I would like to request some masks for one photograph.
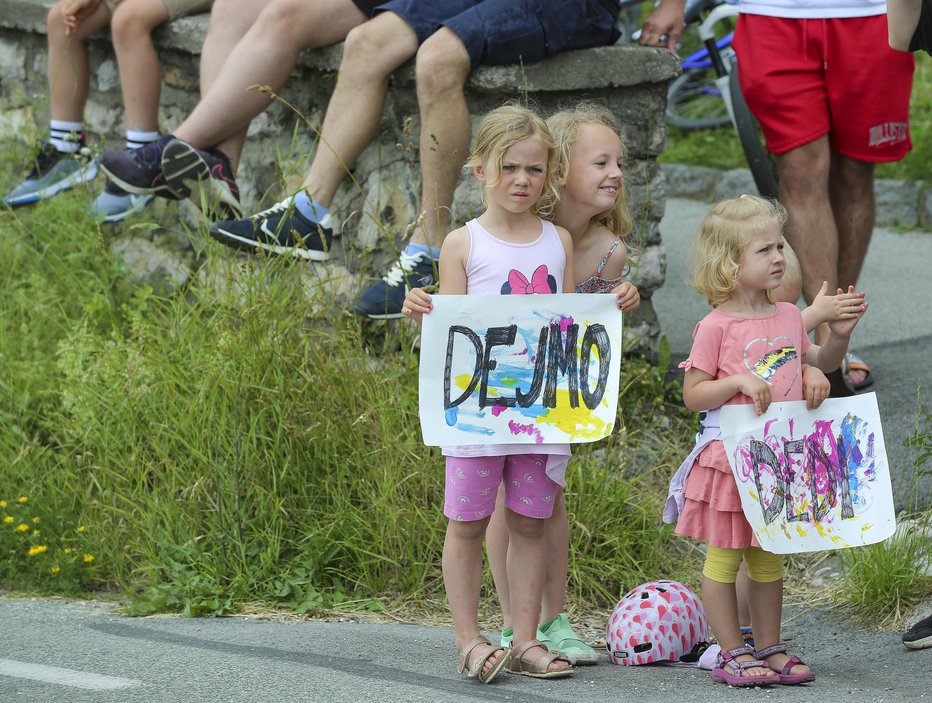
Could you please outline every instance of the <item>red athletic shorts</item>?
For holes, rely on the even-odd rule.
[[[837,19],[791,19],[742,13],[737,24],[733,44],[738,57],[739,79],[748,106],[760,123],[770,152],[779,154],[806,144],[827,134],[833,150],[847,157],[870,162],[886,162],[900,160],[911,147],[908,126],[909,104],[914,62],[911,54],[891,50],[888,45],[886,15]]]

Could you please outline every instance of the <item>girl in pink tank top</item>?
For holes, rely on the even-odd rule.
[[[559,485],[548,476],[548,469],[564,468],[570,451],[567,445],[478,446],[446,448],[445,514],[449,520],[443,551],[443,574],[460,656],[460,670],[486,684],[505,666],[510,672],[540,678],[564,677],[573,673],[570,659],[546,648],[536,637],[547,558],[545,522],[550,519]],[[572,276],[572,242],[568,231],[541,218],[549,216],[557,199],[556,147],[544,120],[526,108],[510,105],[491,111],[481,121],[468,165],[485,190],[486,212],[445,236],[439,262],[440,294],[550,294],[575,291]],[[510,604],[514,614],[514,635],[511,648],[491,643],[478,632],[478,609],[483,566],[482,545],[499,484],[504,484],[509,537],[518,549],[508,565],[514,584]]]

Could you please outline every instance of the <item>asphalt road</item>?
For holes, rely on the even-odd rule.
[[[784,627],[785,639],[818,672],[816,682],[803,686],[745,690],[712,683],[709,671],[661,666],[622,667],[606,663],[578,669],[570,680],[543,681],[505,674],[487,687],[456,675],[452,632],[449,628],[319,621],[273,622],[249,619],[122,618],[99,604],[0,599],[0,617],[4,646],[0,658],[0,701],[38,703],[421,703],[463,703],[485,701],[520,703],[604,703],[612,701],[647,703],[720,700],[791,701],[795,703],[879,702],[898,703],[932,701],[932,650],[904,650],[895,632],[858,632],[826,611],[789,612]]]
[[[902,232],[879,228],[874,233],[858,287],[866,292],[870,307],[854,332],[850,348],[870,365],[875,382],[869,390],[877,394],[896,501],[899,508],[907,507],[916,497],[922,505],[932,505],[932,480],[916,478],[915,453],[903,444],[908,436],[915,432],[920,406],[932,407],[932,375],[929,352],[932,347],[932,290],[928,284],[932,253],[932,232]],[[689,252],[694,235],[710,205],[697,201],[670,198],[660,228],[668,260],[665,285],[653,295],[652,300],[676,363],[688,355],[694,325],[709,311],[708,302],[686,283],[690,274]]]

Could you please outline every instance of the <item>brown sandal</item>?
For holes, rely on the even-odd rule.
[[[538,678],[558,678],[573,675],[572,663],[569,658],[556,652],[551,652],[544,643],[537,640],[530,640],[512,651],[508,670],[512,673]],[[540,647],[547,650],[547,654],[541,655],[535,659],[529,660],[525,658],[527,651],[534,647]],[[571,665],[562,669],[550,669],[550,665],[556,661],[563,661]]]
[[[477,678],[482,684],[489,684],[509,661],[509,652],[507,648],[499,646],[492,649],[484,656],[479,657],[467,671],[467,663],[470,653],[477,647],[483,645],[493,646],[488,639],[481,635],[469,641],[460,654],[460,658],[457,673],[466,672],[468,678]],[[496,664],[484,675],[480,674],[488,659],[498,652],[502,652]]]

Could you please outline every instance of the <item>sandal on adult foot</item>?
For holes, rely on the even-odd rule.
[[[556,652],[552,652],[547,649],[546,645],[538,640],[529,640],[519,647],[512,649],[508,669],[512,673],[537,678],[553,678],[566,677],[572,675],[573,671],[569,658]],[[540,647],[548,652],[535,658],[526,656],[529,648]],[[564,661],[568,666],[564,668],[550,668],[555,661]]]
[[[771,685],[778,682],[778,676],[771,674],[745,674],[746,670],[754,668],[770,669],[769,664],[765,661],[757,660],[737,661],[736,657],[744,655],[755,656],[752,647],[746,645],[726,651],[720,652],[717,659],[716,664],[711,673],[713,681],[725,683],[731,686],[739,687],[762,686]]]
[[[816,677],[812,670],[796,674],[791,674],[792,668],[799,665],[807,666],[798,656],[791,656],[781,670],[770,667],[773,671],[777,672],[777,679],[776,683],[783,685],[794,685],[814,681]],[[753,652],[756,658],[766,660],[771,656],[777,654],[787,654],[787,645],[780,643]]]
[[[506,648],[493,646],[488,639],[481,635],[471,640],[461,651],[457,674],[466,671],[468,678],[476,678],[485,685],[491,682],[508,662],[509,658],[509,652]],[[469,656],[474,649],[483,645],[488,645],[491,649],[483,656],[477,656],[473,662],[472,666],[467,667]],[[487,661],[496,653],[500,653],[497,662],[483,676],[482,671]]]
[[[847,383],[854,391],[860,391],[869,387],[873,384],[872,372],[870,366],[859,357],[853,353],[849,352],[844,356],[841,369]],[[860,381],[856,382],[852,381],[848,374],[852,371],[862,371],[864,375]]]

